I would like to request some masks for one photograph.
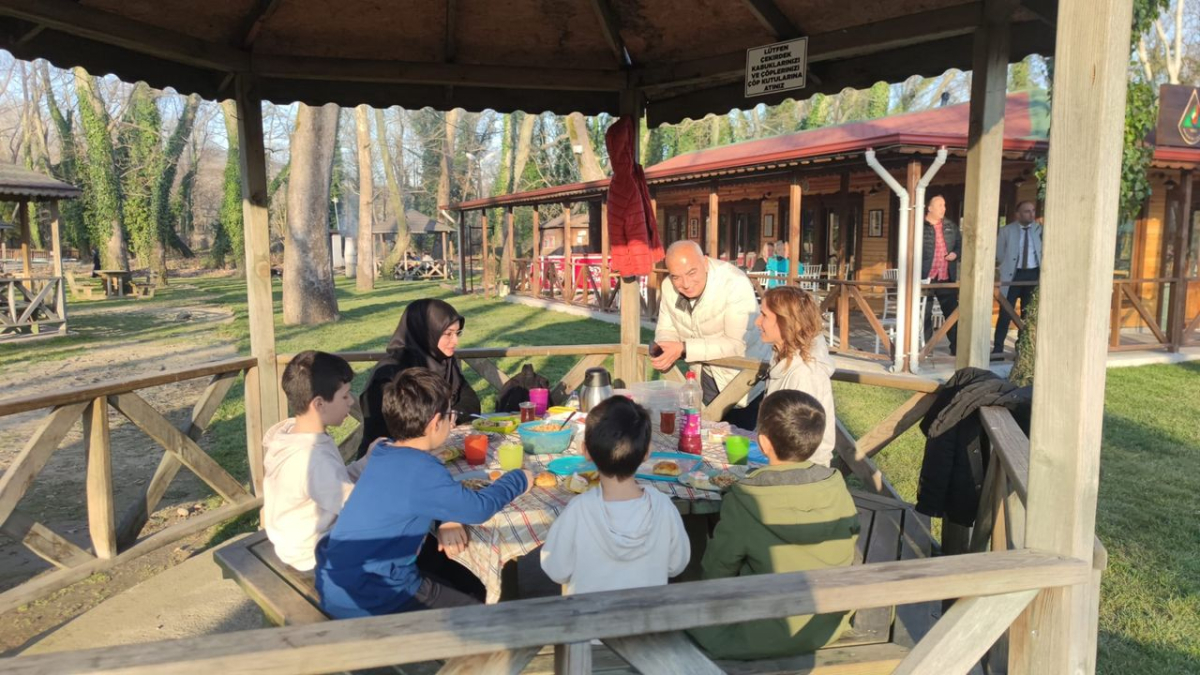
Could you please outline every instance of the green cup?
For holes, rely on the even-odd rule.
[[[733,465],[746,465],[749,451],[750,440],[746,437],[734,435],[730,435],[725,440],[725,444],[728,462]]]

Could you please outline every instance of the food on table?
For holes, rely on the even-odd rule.
[[[559,423],[546,423],[528,428],[526,430],[539,433],[547,433],[560,431],[569,428]]]
[[[476,491],[482,490],[491,484],[490,480],[482,478],[469,478],[461,481],[461,484],[468,489]]]
[[[488,472],[489,479],[493,482],[497,480],[503,475],[503,471],[499,470],[492,470]]]
[[[535,479],[535,485],[539,487],[548,488],[557,487],[557,479],[552,473],[546,472],[542,472],[537,475]]]
[[[567,482],[567,489],[578,494],[585,492],[599,484],[599,477],[597,472],[593,471],[587,471],[572,474]]]
[[[725,489],[729,487],[737,481],[738,477],[731,473],[726,472],[709,477],[710,482],[718,488]]]
[[[677,462],[669,460],[664,460],[656,463],[653,468],[653,474],[667,476],[679,476],[681,473],[681,468]]]
[[[463,456],[463,451],[462,447],[448,446],[443,448],[439,456],[442,462],[448,464]]]
[[[692,471],[680,477],[680,482],[695,489],[706,490],[717,490],[710,480],[708,474],[703,471]]]

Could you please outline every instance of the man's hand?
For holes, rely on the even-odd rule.
[[[685,345],[681,342],[676,342],[665,341],[657,343],[660,348],[662,352],[659,356],[652,359],[651,363],[652,367],[661,372],[665,372],[671,368],[679,360],[683,353]]]
[[[438,550],[442,551],[451,556],[456,555],[466,549],[469,539],[468,534],[464,526],[458,523],[448,522],[440,525],[437,531],[438,546]]]
[[[947,255],[946,255],[945,259],[950,262],[956,261],[958,257],[957,253],[952,252]]]

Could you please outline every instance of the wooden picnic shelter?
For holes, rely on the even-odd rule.
[[[67,330],[67,312],[58,200],[78,198],[82,193],[79,188],[45,175],[7,163],[0,163],[0,200],[15,210],[21,272],[17,274],[9,274],[0,266],[0,341],[22,336],[45,334],[49,329],[64,335]],[[31,233],[30,204],[45,205],[50,223],[50,248],[45,252],[50,273],[38,273],[34,266]]]
[[[406,276],[411,272],[415,272],[420,279],[438,278],[449,279],[451,274],[449,248],[449,236],[457,232],[454,228],[414,209],[408,209],[405,213],[405,222],[409,236],[434,237],[433,246],[432,264],[422,262],[421,256],[410,256],[407,250],[398,267]],[[397,217],[393,216],[384,221],[376,221],[372,228],[372,234],[377,238],[377,251],[389,250],[388,241],[393,241],[397,235],[399,221]]]
[[[594,637],[642,672],[779,672],[796,664],[711,662],[678,633],[686,628],[806,613],[897,607],[889,642],[816,653],[800,669],[840,672],[966,673],[1006,634],[1006,654],[993,651],[988,662],[1014,673],[1089,673],[1095,670],[1099,581],[1105,558],[1094,538],[1107,335],[1131,8],[1131,0],[899,0],[846,3],[833,0],[755,0],[703,3],[675,0],[460,3],[453,2],[349,3],[334,12],[317,0],[114,2],[107,0],[0,0],[0,45],[19,58],[39,58],[212,98],[235,98],[242,172],[251,357],[32,399],[0,402],[0,415],[49,408],[45,422],[0,480],[0,526],[60,569],[0,594],[0,609],[10,609],[195,531],[262,506],[262,431],[283,415],[271,293],[261,101],[615,114],[662,123],[954,68],[972,69],[958,366],[987,366],[1007,63],[1036,52],[1055,58],[1046,212],[1048,221],[1034,390],[1036,404],[1028,439],[1005,412],[984,411],[985,425],[995,447],[969,554],[930,558],[895,554],[890,561],[812,572],[676,584],[657,589],[514,601],[490,606],[368,618],[4,660],[7,672],[202,672],[317,673],[444,659],[451,673],[467,658],[484,658],[495,672],[517,672],[545,645],[554,645],[556,672],[590,672]],[[70,425],[81,418],[88,440],[89,551],[15,509]],[[613,357],[617,379],[635,383],[647,374],[636,279],[621,279],[621,343],[461,350],[460,355],[495,387],[506,379],[491,359],[549,354],[580,357],[560,386],[574,390],[588,365]],[[924,378],[838,371],[838,380],[909,390],[910,399],[859,440],[842,432],[838,460],[880,499],[895,493],[870,458],[928,410],[937,383]],[[167,450],[142,502],[118,523],[113,502],[107,412],[110,405],[146,431]],[[235,481],[195,444],[221,400],[243,372],[251,486]],[[743,84],[746,48],[807,36],[808,87],[746,99]],[[174,475],[184,466],[206,480],[227,505],[140,539],[142,525]],[[141,387],[199,377],[212,378],[185,429],[175,428],[136,393]],[[913,636],[905,608],[954,600],[937,622]],[[710,415],[751,379],[762,364],[733,358],[744,374],[706,413]],[[788,184],[793,210],[801,204],[802,183]],[[351,360],[374,361],[379,353],[358,353]]]

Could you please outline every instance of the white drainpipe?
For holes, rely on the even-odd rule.
[[[905,333],[906,305],[909,295],[907,286],[909,277],[907,266],[908,222],[910,211],[909,193],[877,160],[873,148],[868,148],[865,154],[866,162],[892,190],[899,199],[899,221],[897,225],[898,239],[898,261],[896,299],[896,321],[893,372],[901,372],[903,368],[904,353],[902,345]]]
[[[919,369],[920,339],[923,328],[924,317],[914,315],[920,306],[921,286],[920,276],[923,263],[923,234],[918,234],[914,242],[914,248],[910,306],[913,310],[914,316],[910,329],[910,368],[915,374]],[[925,193],[928,185],[946,161],[947,151],[943,145],[938,151],[935,160],[919,181],[915,193],[915,202],[913,206],[913,217],[916,222],[923,222],[925,207]],[[923,232],[922,227],[917,227],[917,233]]]

